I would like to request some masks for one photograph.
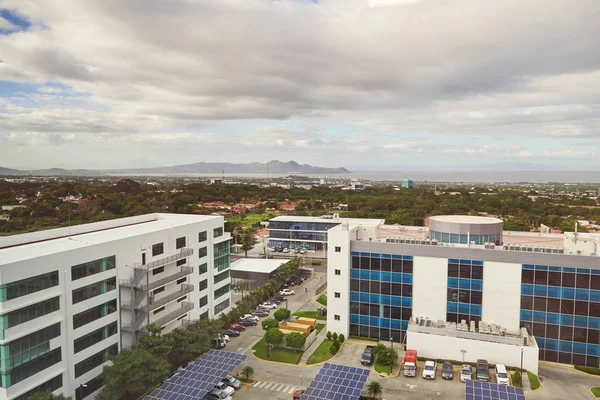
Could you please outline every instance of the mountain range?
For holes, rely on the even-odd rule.
[[[342,174],[351,172],[342,167],[332,168],[314,166],[307,164],[299,164],[295,161],[283,162],[278,160],[274,160],[267,163],[219,163],[203,162],[165,167],[116,169],[97,170],[79,169],[72,170],[68,169],[56,168],[32,170],[23,170],[0,167],[0,175],[21,176],[27,175],[44,176],[90,176],[113,175],[181,175],[214,173],[219,174],[223,171],[228,174],[236,173],[239,174],[265,174],[269,173],[278,174]]]

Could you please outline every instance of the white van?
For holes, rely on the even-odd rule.
[[[508,374],[504,365],[500,364],[496,364],[495,371],[496,376],[497,384],[502,385],[509,385],[509,379]]]

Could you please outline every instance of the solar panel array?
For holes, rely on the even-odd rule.
[[[370,371],[365,369],[326,363],[321,369],[310,385],[301,396],[301,400],[357,400],[359,397],[369,375]]]
[[[198,400],[203,398],[207,393],[211,391],[218,382],[232,371],[246,359],[247,355],[212,349],[211,350],[190,364],[184,369],[165,381],[160,388],[156,389],[149,395],[144,398],[147,400]]]
[[[502,385],[474,380],[467,380],[466,389],[466,400],[526,400],[522,388],[518,388],[506,385]]]

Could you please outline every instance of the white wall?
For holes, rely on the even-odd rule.
[[[347,225],[333,228],[328,231],[328,245],[327,290],[328,309],[327,318],[327,330],[333,332],[340,334],[344,334],[345,338],[349,336],[350,292],[350,237],[356,237],[357,232],[356,228],[348,230]],[[335,269],[342,271],[340,276],[335,275]],[[341,298],[335,298],[335,292],[340,292]],[[334,251],[336,246],[341,247],[341,252]],[[335,321],[335,315],[340,315],[340,321]]]
[[[418,257],[414,257],[413,270],[413,300],[412,317],[428,317],[433,320],[446,320],[446,315],[448,264],[448,260],[444,258]]]
[[[523,349],[523,368],[537,375],[538,371],[539,350],[534,339],[533,343],[526,347],[502,344],[498,343],[481,341],[422,333],[409,330],[407,333],[407,348],[417,350],[419,357],[454,360],[461,361],[463,356],[461,350],[466,350],[464,357],[464,361],[471,362],[475,362],[479,359],[486,359],[489,363],[498,364],[503,364],[507,366],[519,367],[521,360],[521,349]]]
[[[483,270],[482,321],[494,323],[503,327],[510,331],[518,331],[520,326],[521,273],[522,269],[521,264],[491,262],[485,261]]]

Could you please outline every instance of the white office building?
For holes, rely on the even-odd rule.
[[[218,216],[198,216],[167,214],[151,214],[1,238],[0,239],[0,399],[24,400],[38,391],[51,391],[78,399],[92,399],[103,383],[98,377],[109,356],[137,343],[144,327],[150,324],[160,326],[166,334],[189,320],[216,317],[230,309],[230,236],[223,231],[224,219]]]
[[[403,343],[425,357],[472,361],[482,358],[494,363],[519,366],[522,351],[525,368],[536,373],[539,359],[553,362],[598,367],[600,356],[600,235],[578,233],[552,234],[503,231],[503,221],[493,218],[466,216],[431,216],[429,227],[388,226],[357,222],[343,223],[328,230],[328,330],[350,336],[358,336]]]

